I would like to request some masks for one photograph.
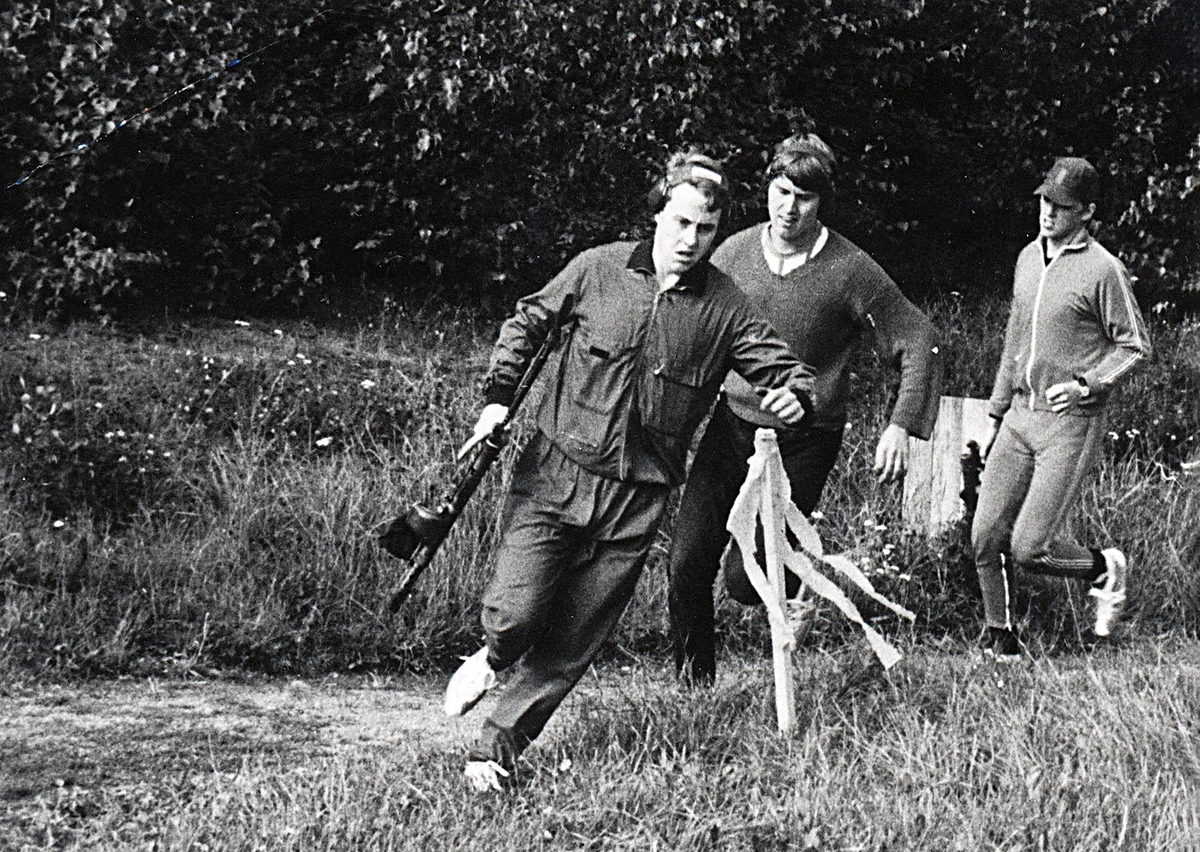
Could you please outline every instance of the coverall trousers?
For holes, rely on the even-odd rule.
[[[508,768],[544,727],[549,718],[590,665],[613,630],[633,594],[667,504],[669,485],[618,481],[591,474],[567,457],[539,431],[518,458],[504,513],[503,528],[493,575],[484,594],[482,618],[491,665],[496,671],[512,667],[514,672],[502,692],[471,755],[472,759],[491,759]]]
[[[696,682],[710,682],[715,678],[714,584],[729,537],[725,524],[743,482],[754,450],[754,435],[759,427],[733,415],[725,405],[718,404],[698,447],[675,518],[669,562],[669,614],[676,667]],[[793,502],[806,517],[814,510],[840,450],[842,432],[802,427],[776,431]],[[726,566],[726,586],[732,596],[742,603],[757,604],[759,599],[735,554]],[[787,574],[788,594],[795,594],[800,582],[792,573]]]
[[[985,465],[972,530],[972,543],[988,626],[1012,628],[1010,578],[1006,575],[1001,555],[1008,553],[1015,565],[1036,573],[1095,580],[1104,570],[1104,561],[1097,550],[1090,550],[1060,536],[1064,522],[1079,498],[1084,481],[1097,462],[1106,425],[1104,415],[1072,416],[1032,410],[1016,403],[1006,414]]]

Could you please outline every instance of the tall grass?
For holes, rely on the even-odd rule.
[[[24,355],[7,363],[2,388],[5,413],[16,425],[6,450],[4,559],[0,582],[0,659],[25,669],[93,672],[177,670],[181,666],[239,666],[270,671],[391,666],[420,667],[442,662],[473,628],[465,614],[475,605],[495,524],[498,482],[488,481],[398,620],[382,608],[399,566],[374,544],[378,526],[414,499],[427,499],[451,476],[456,445],[470,427],[486,346],[472,321],[442,315],[435,324],[411,317],[391,317],[388,325],[344,335],[307,329],[202,329],[152,340],[79,327],[9,344]]]
[[[349,331],[216,325],[148,335],[89,326],[4,331],[0,402],[4,423],[0,532],[0,668],[12,675],[198,671],[233,668],[280,672],[438,668],[478,642],[478,598],[486,579],[511,449],[486,481],[405,606],[395,618],[384,608],[401,565],[374,545],[379,526],[413,500],[434,498],[453,473],[453,456],[479,409],[478,385],[496,328],[464,314],[388,315]],[[1180,464],[1197,453],[1200,408],[1200,326],[1155,326],[1157,357],[1133,382],[1114,413],[1105,459],[1076,519],[1081,533],[1124,546],[1134,559],[1131,634],[1200,633],[1199,472],[1186,474]],[[822,501],[821,531],[831,550],[851,551],[867,562],[883,592],[920,614],[913,627],[882,619],[883,628],[907,643],[972,642],[979,616],[961,530],[932,541],[903,532],[897,488],[875,484],[868,467],[896,383],[889,367],[866,354],[857,367],[851,421],[839,463]],[[949,394],[986,396],[998,354],[1004,309],[948,298],[930,307],[944,336]],[[669,523],[659,538],[638,593],[615,638],[619,650],[637,653],[665,648],[663,558],[669,544]],[[1062,582],[1032,587],[1030,641],[1050,652],[1078,647],[1079,589]],[[721,598],[719,624],[731,652],[758,648],[766,642],[765,619]],[[838,648],[847,633],[839,620],[819,611],[809,640],[814,647]],[[516,428],[515,445],[530,428],[527,416]]]

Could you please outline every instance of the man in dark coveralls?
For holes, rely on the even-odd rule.
[[[501,422],[526,364],[548,334],[558,327],[571,327],[536,418],[537,430],[517,460],[505,508],[494,573],[484,593],[482,619],[487,644],[464,662],[448,684],[444,708],[450,716],[466,713],[496,682],[496,671],[513,672],[467,761],[466,776],[476,791],[498,790],[515,769],[515,759],[538,734],[595,657],[632,596],[673,488],[683,482],[688,445],[730,369],[761,390],[760,406],[785,422],[797,423],[811,404],[812,372],[756,313],[732,281],[707,262],[729,188],[721,164],[699,153],[676,154],[650,194],[655,226],[651,241],[610,243],[581,253],[543,289],[520,300],[515,313],[502,327],[484,383],[485,406],[468,447]]]

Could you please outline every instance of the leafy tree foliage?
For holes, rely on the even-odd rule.
[[[1029,192],[1054,156],[1068,151],[1089,157],[1109,176],[1101,234],[1135,269],[1144,301],[1179,300],[1197,286],[1200,24],[1191,0],[981,0],[927,5],[919,0],[630,0],[472,0],[351,2],[321,9],[297,0],[212,0],[190,5],[161,0],[13,0],[0,15],[0,103],[9,119],[0,128],[0,179],[7,185],[47,162],[27,180],[0,192],[4,311],[117,314],[184,309],[254,312],[370,306],[383,294],[404,303],[440,298],[504,308],[586,245],[642,232],[644,192],[669,150],[694,143],[727,158],[738,185],[729,229],[761,216],[763,152],[794,129],[816,129],[842,154],[844,177],[831,222],[877,255],[907,286],[988,291],[1006,287],[1013,256],[1036,225]]]

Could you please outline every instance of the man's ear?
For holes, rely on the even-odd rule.
[[[1097,207],[1096,203],[1092,202],[1086,206],[1083,217],[1085,222],[1090,222],[1094,217]]]

